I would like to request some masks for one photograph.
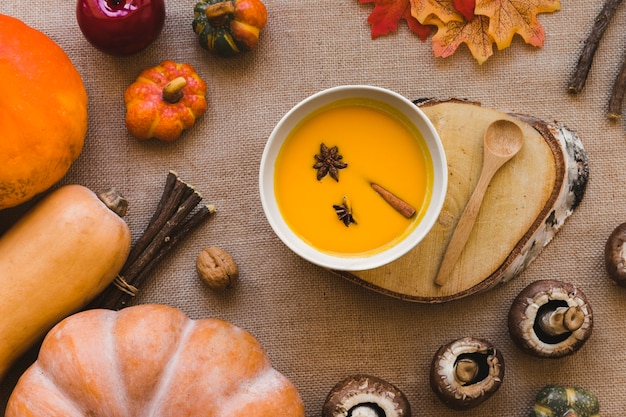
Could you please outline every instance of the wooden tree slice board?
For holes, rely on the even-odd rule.
[[[584,194],[588,177],[588,161],[579,137],[573,132],[557,123],[547,123],[529,116],[507,113],[462,100],[427,100],[417,103],[430,119],[441,137],[448,161],[449,183],[445,203],[437,222],[427,237],[413,250],[393,263],[373,270],[351,272],[333,271],[345,278],[376,291],[405,300],[427,303],[439,303],[454,300],[484,291],[513,278],[525,269],[551,240],[580,202]],[[501,117],[514,121],[522,128],[525,140],[521,151],[495,174],[490,184],[468,242],[446,283],[440,287],[434,283],[440,263],[455,226],[479,178],[483,156],[483,137],[488,125]]]

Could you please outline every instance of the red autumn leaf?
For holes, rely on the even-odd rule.
[[[421,24],[412,16],[410,0],[358,0],[362,3],[374,3],[375,7],[368,17],[367,21],[371,26],[372,39],[374,39],[381,35],[385,35],[397,30],[399,21],[403,19],[406,20],[410,30],[417,34],[423,42],[430,34],[431,28]]]
[[[406,21],[408,26],[411,31],[418,35],[419,38],[424,42],[432,32],[432,27],[427,25],[423,25],[412,16],[411,12],[411,8],[410,3],[405,9],[403,17]]]
[[[474,16],[474,12],[476,4],[476,0],[454,0],[454,6],[456,10],[464,16],[467,21],[471,21]]]

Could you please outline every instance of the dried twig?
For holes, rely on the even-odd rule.
[[[618,6],[621,4],[622,0],[605,0],[603,7],[595,19],[594,24],[585,44],[578,61],[575,71],[572,76],[568,85],[568,92],[574,94],[580,93],[584,87],[597,49],[602,38],[607,28],[609,23],[613,17]]]
[[[194,211],[202,199],[201,195],[191,186],[180,179],[176,173],[170,171],[167,178],[163,193],[153,216],[141,237],[137,240],[125,264],[115,281],[108,287],[91,303],[90,308],[105,308],[117,310],[127,306],[156,265],[181,241],[204,220],[215,213],[215,207],[211,205],[204,205]]]
[[[626,90],[626,55],[624,55],[619,73],[615,80],[612,88],[610,100],[609,100],[607,117],[612,120],[616,120],[620,119],[622,112],[622,107]]]
[[[143,234],[135,244],[126,262],[127,265],[135,261],[138,256],[143,252],[153,238],[177,209],[179,205],[184,193],[187,192],[188,186],[184,182],[179,180],[177,175],[173,172],[169,172],[167,177],[165,186],[162,195],[155,212]]]

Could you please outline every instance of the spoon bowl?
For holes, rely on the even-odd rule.
[[[523,136],[520,127],[514,122],[504,119],[499,119],[489,125],[485,134],[484,141],[485,151],[502,158],[510,159],[519,152],[523,144]]]
[[[442,286],[446,283],[470,235],[488,186],[493,176],[502,166],[519,152],[524,142],[523,134],[520,127],[514,122],[504,119],[494,121],[488,127],[484,136],[484,146],[483,167],[477,184],[461,216],[449,243],[435,281],[436,285]]]

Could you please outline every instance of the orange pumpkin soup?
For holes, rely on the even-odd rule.
[[[336,255],[350,256],[377,253],[397,243],[419,223],[431,198],[433,179],[432,161],[425,142],[419,131],[404,115],[384,103],[368,99],[348,99],[333,103],[308,116],[294,128],[280,149],[274,168],[274,187],[278,206],[284,219],[293,232],[318,250]],[[318,170],[314,166],[322,143],[329,148],[335,147],[346,167],[337,170],[337,181],[329,174],[318,180]],[[416,214],[408,219],[394,209],[371,187],[371,183],[377,183],[415,208]],[[341,220],[335,206],[340,206],[346,201],[355,222],[346,224]]]

